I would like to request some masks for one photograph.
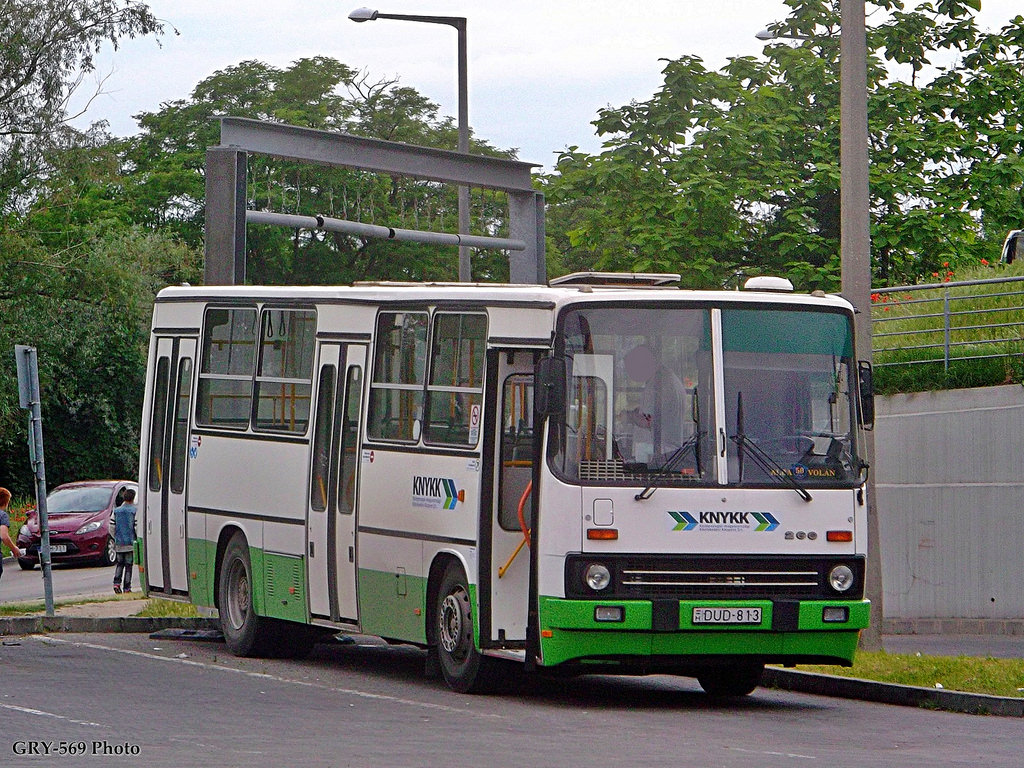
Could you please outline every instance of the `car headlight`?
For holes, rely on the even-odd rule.
[[[102,525],[102,521],[93,521],[81,527],[76,531],[76,535],[80,535],[93,532],[99,529]]]
[[[855,577],[851,568],[846,565],[837,565],[830,570],[828,578],[830,586],[837,592],[845,592],[852,588],[855,581]]]
[[[609,569],[603,565],[598,563],[594,563],[587,566],[584,575],[584,581],[589,588],[594,591],[601,591],[608,587],[611,582],[611,575]]]

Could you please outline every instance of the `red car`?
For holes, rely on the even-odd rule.
[[[116,561],[113,534],[113,510],[122,501],[124,489],[129,488],[137,491],[137,482],[121,480],[101,480],[68,483],[59,486],[47,495],[47,512],[51,558],[51,564],[88,562],[110,566]],[[17,537],[17,544],[24,554],[18,561],[21,569],[32,570],[39,562],[40,535],[38,513],[31,509]]]

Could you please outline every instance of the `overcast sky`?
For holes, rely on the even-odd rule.
[[[386,20],[355,24],[346,16],[364,4],[387,13],[462,16],[468,19],[469,120],[475,134],[502,148],[518,147],[520,159],[551,167],[559,151],[572,144],[593,152],[601,147],[591,124],[600,108],[647,100],[661,85],[662,60],[692,55],[701,57],[709,68],[719,69],[730,56],[757,55],[764,45],[753,36],[768,24],[787,17],[783,0],[417,0],[390,0],[383,6],[360,0],[149,0],[150,9],[168,25],[165,36],[125,41],[116,53],[105,49],[95,74],[83,84],[83,92],[96,90],[96,78],[106,76],[101,95],[91,104],[83,122],[106,120],[116,135],[132,135],[139,129],[132,115],[159,110],[161,103],[187,98],[197,83],[214,72],[253,58],[283,68],[296,59],[318,55],[331,56],[378,79],[396,77],[440,105],[443,114],[456,115],[456,30],[447,26]],[[982,0],[981,27],[996,30],[1024,9],[1021,0]]]

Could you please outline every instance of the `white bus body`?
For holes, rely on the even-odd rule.
[[[668,671],[694,675],[712,693],[741,694],[753,689],[765,662],[850,663],[868,612],[864,583],[867,526],[863,463],[858,456],[858,369],[852,347],[852,307],[841,298],[760,292],[701,292],[639,287],[367,284],[350,287],[178,287],[161,290],[155,303],[140,452],[141,563],[146,594],[190,601],[219,615],[229,647],[238,654],[299,654],[323,632],[358,632],[424,646],[452,688],[474,691],[493,684],[509,660],[527,667],[612,672]],[[629,351],[640,348],[657,368],[638,375]]]

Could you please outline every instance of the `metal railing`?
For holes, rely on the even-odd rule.
[[[951,361],[999,358],[1021,354],[1024,349],[1024,276],[874,289],[872,293],[872,344],[876,367],[942,362],[947,371]],[[995,290],[978,290],[982,286],[996,286]],[[900,351],[897,359],[886,353]]]

